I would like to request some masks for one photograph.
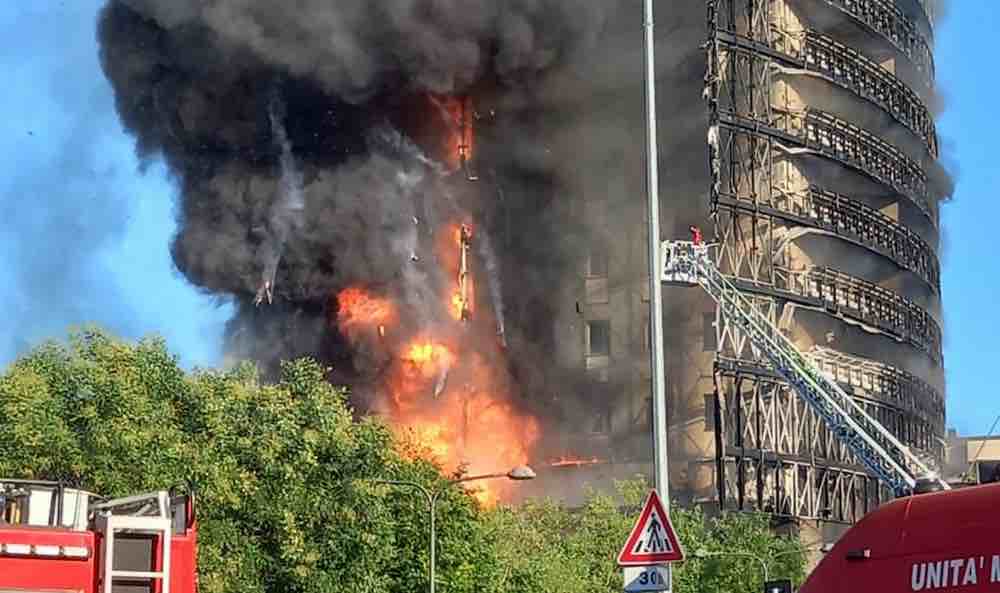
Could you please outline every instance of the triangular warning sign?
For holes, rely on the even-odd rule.
[[[655,490],[651,490],[639,518],[618,557],[618,566],[640,566],[684,560],[683,553],[669,518]]]

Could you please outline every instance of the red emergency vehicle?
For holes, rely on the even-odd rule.
[[[87,491],[52,482],[0,479],[0,591],[37,592],[68,591],[89,593],[196,593],[196,525],[193,495],[161,491],[108,501]]]
[[[817,566],[800,589],[800,593],[913,593],[927,591],[950,591],[966,593],[1000,592],[1000,482],[900,498],[872,511],[845,533]]]

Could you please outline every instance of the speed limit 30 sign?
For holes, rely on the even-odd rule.
[[[660,591],[666,591],[669,587],[669,578],[668,567],[663,565],[651,565],[649,566],[624,567],[624,591],[627,593],[632,593]]]

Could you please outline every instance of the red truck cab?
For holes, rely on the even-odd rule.
[[[967,593],[1000,592],[1000,482],[907,497],[893,501],[871,512],[845,533],[817,566],[800,589],[800,593],[913,593],[927,591],[951,591]]]
[[[177,495],[162,491],[107,501],[92,493],[51,482],[0,479],[0,591],[74,591],[84,593],[196,593],[196,526],[193,494]]]

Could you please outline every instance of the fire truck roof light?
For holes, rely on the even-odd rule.
[[[3,544],[2,549],[3,553],[9,555],[31,555],[31,546],[27,544],[16,544],[9,543]]]
[[[56,557],[60,555],[60,546],[56,545],[33,545],[35,555]]]
[[[89,548],[85,546],[36,545],[12,543],[0,543],[0,555],[15,556],[38,556],[56,558],[60,557],[76,559],[86,559],[91,556],[91,552]]]
[[[85,559],[90,557],[90,550],[86,547],[68,546],[64,546],[62,549],[62,555],[71,558],[81,558]]]

